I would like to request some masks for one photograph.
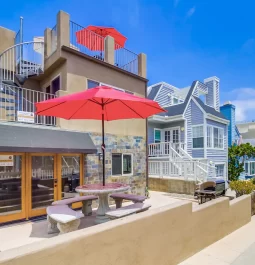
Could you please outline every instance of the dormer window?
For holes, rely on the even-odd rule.
[[[180,103],[179,102],[178,98],[174,97],[173,98],[173,105]]]

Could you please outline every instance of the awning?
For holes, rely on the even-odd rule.
[[[35,152],[66,153],[96,153],[97,149],[88,133],[72,131],[63,130],[55,128],[31,125],[16,125],[8,123],[9,124],[0,124],[0,152]]]

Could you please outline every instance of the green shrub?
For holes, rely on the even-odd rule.
[[[235,181],[231,181],[229,185],[232,191],[233,189],[236,193],[237,198],[238,197],[245,194],[250,194],[255,190],[255,186],[252,180],[237,180]]]

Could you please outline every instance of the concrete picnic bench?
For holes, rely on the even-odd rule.
[[[151,205],[142,203],[134,203],[134,204],[119,208],[106,212],[106,216],[108,216],[111,220],[116,219],[127,216],[132,214],[136,214],[147,210],[151,207]]]
[[[92,201],[98,199],[98,197],[93,195],[90,195],[86,196],[77,196],[72,198],[60,200],[59,201],[55,201],[51,204],[54,206],[61,205],[67,205],[70,209],[72,205],[72,204],[78,202],[82,202],[83,206],[82,207],[82,213],[86,216],[92,215]]]
[[[55,206],[48,206],[46,210],[47,214],[47,219],[49,223],[48,226],[48,234],[56,233],[60,232],[61,234],[66,233],[77,230],[80,224],[80,218],[84,217],[84,214],[75,211],[71,209],[66,205],[59,205]]]
[[[128,200],[133,202],[134,203],[143,203],[146,198],[147,200],[147,197],[145,196],[131,194],[119,193],[115,193],[110,195],[110,197],[115,200],[116,205],[116,209],[121,208],[123,200]]]

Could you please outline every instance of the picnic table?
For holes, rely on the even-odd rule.
[[[106,183],[104,187],[102,184],[88,184],[76,187],[76,192],[81,193],[85,195],[93,195],[98,196],[99,202],[99,206],[98,206],[96,218],[95,223],[98,224],[109,221],[109,217],[106,216],[106,212],[109,212],[110,209],[108,199],[109,194],[113,193],[126,191],[129,190],[130,186],[125,184],[117,183]]]

